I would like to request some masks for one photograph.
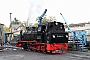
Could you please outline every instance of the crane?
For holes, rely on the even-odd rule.
[[[86,48],[85,46],[87,45],[86,41],[87,41],[85,34],[85,31],[81,30],[83,31],[72,31],[70,27],[62,14],[61,12],[60,14],[64,20],[66,25],[67,25],[69,31],[70,31],[73,38],[73,42],[72,40],[73,44],[77,45],[76,46],[76,50],[79,50],[83,52],[88,50]]]
[[[38,24],[42,24],[42,19],[45,14],[46,14],[47,10],[46,8],[45,10],[41,16],[40,16],[38,20]]]
[[[71,33],[72,31],[65,19],[63,15],[62,14],[61,12],[60,14],[64,20],[66,25],[67,25],[68,29],[68,31],[69,29]]]

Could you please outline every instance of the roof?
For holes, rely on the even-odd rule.
[[[87,23],[80,23],[76,24],[71,24],[68,26],[72,27],[77,26],[82,26],[86,24]]]
[[[23,26],[25,25],[21,24],[12,24],[12,27],[11,28],[17,29],[18,27]]]
[[[90,30],[90,26],[86,26],[84,27],[75,27],[77,28],[71,27],[72,32],[73,31],[80,30]],[[69,31],[67,27],[65,30],[68,31]]]
[[[4,25],[3,26],[5,25],[0,23],[0,25]]]
[[[10,32],[9,32],[5,32],[5,34],[14,34]]]
[[[88,23],[79,23],[75,24],[69,24],[70,27],[75,27],[79,26],[82,27],[86,25],[84,24],[90,24]],[[67,28],[67,25],[64,26]]]

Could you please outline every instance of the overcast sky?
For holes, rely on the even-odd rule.
[[[67,20],[68,24],[73,23],[87,22],[90,21],[90,16],[89,18],[90,14],[90,0],[0,0],[0,23],[4,24],[8,27],[10,23],[10,14],[8,13],[12,13],[12,21],[14,18],[15,17],[20,20],[23,21],[27,21],[28,17],[29,18],[29,22],[34,22],[36,18],[36,17],[41,15],[46,8],[47,10],[47,11],[46,15],[49,16],[55,16],[58,22],[59,21],[60,21],[64,23],[64,21],[61,16],[60,13],[62,13],[66,20]]]

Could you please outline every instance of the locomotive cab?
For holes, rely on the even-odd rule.
[[[46,25],[44,24],[40,24],[42,25],[38,25],[37,34],[37,41],[40,42],[44,42],[45,35],[46,29]]]

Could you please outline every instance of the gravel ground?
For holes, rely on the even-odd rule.
[[[67,52],[63,54],[59,54],[53,55],[40,53],[36,52],[24,51],[20,49],[15,50],[15,48],[10,48],[9,50],[5,50],[2,52],[0,52],[0,60],[90,60],[90,53],[83,52],[85,53],[79,52],[75,52],[77,51],[73,52],[67,51]]]

